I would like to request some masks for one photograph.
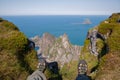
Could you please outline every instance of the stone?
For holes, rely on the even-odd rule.
[[[42,53],[42,56],[45,57],[46,57],[46,61],[48,62],[52,62],[54,61],[58,62],[62,67],[65,63],[68,63],[72,60],[78,60],[79,58],[79,57],[81,50],[81,46],[73,45],[71,44],[68,38],[67,34],[64,34],[57,38],[52,35],[48,33],[44,33],[42,37],[40,37],[36,36],[30,39],[34,42],[35,42],[35,46],[36,44],[39,48],[37,52],[39,53],[37,54]]]
[[[98,53],[96,48],[96,44],[97,34],[97,30],[94,29],[90,34],[89,32],[89,36],[88,36],[90,40],[90,49],[89,47],[91,54],[95,54],[93,55],[98,56]]]

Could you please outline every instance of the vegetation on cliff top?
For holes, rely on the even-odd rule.
[[[119,43],[120,39],[120,13],[113,13],[115,14],[111,14],[113,15],[111,16],[106,20],[100,23],[97,27],[98,33],[104,37],[105,38],[104,40],[99,38],[97,38],[96,44],[97,50],[99,54],[99,55],[100,56],[96,57],[90,54],[89,45],[90,47],[90,40],[88,39],[85,40],[85,43],[81,54],[80,57],[81,58],[86,60],[88,64],[88,75],[91,76],[92,79],[99,80],[104,80],[102,79],[109,80],[119,80],[120,72],[120,67],[119,69],[120,63],[119,65],[120,59],[120,41]]]
[[[30,41],[27,38],[22,32],[20,32],[18,28],[13,24],[12,23],[2,19],[1,17],[0,19],[0,67],[1,65],[0,72],[0,79],[5,80],[25,80],[28,75],[34,71],[32,70],[35,70],[37,63],[36,53],[33,49],[32,50],[29,46]]]
[[[96,75],[96,80],[104,80],[102,79],[111,80],[109,79],[114,80],[119,80],[120,78],[120,69],[119,65],[120,67],[119,61],[120,63],[120,13],[114,13],[113,15],[112,13],[112,17],[111,15],[106,21],[108,22],[105,22],[105,21],[101,23],[98,27],[99,33],[103,34],[103,35],[107,36],[106,40],[105,41],[108,47],[108,51],[107,54],[102,57],[100,63],[98,70],[99,70],[97,76]]]
[[[103,22],[98,26],[99,28],[99,32],[104,35],[108,35],[109,33],[109,36],[107,40],[106,40],[109,47],[110,51],[115,52],[120,52],[120,48],[119,44],[120,46],[119,40],[120,42],[120,13],[116,14],[118,13],[116,13],[114,14],[107,19],[107,20]]]

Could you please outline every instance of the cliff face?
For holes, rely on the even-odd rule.
[[[98,80],[104,80],[102,79],[109,80],[119,80],[120,72],[120,68],[117,66],[120,66],[119,64],[120,58],[120,53],[119,55],[120,49],[119,43],[120,39],[120,21],[119,23],[120,17],[120,13],[116,13],[111,16],[106,20],[102,22],[96,27],[90,30],[88,33],[87,39],[85,41],[84,48],[83,46],[82,52],[80,58],[81,56],[81,58],[86,60],[88,64],[88,75],[90,75],[93,79]]]
[[[24,34],[20,32],[18,28],[13,24],[7,21],[0,18],[0,80],[25,80],[27,76],[31,73],[36,69],[37,63],[36,53],[33,49],[33,46],[30,45],[31,43]]]
[[[60,63],[61,65],[59,66],[63,66],[64,64],[69,62],[73,60],[78,60],[79,58],[80,53],[81,49],[81,47],[79,46],[73,45],[70,43],[66,34],[63,35],[58,38],[53,37],[53,36],[48,33],[45,33],[41,38],[37,36],[36,36],[33,38],[30,39],[35,42],[36,46],[37,46],[39,47],[38,54],[41,53],[42,53],[43,56],[46,57],[48,62],[51,61],[56,61]]]

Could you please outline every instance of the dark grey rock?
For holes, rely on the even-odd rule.
[[[35,47],[35,43],[33,41],[29,40],[29,48],[34,49]]]
[[[95,55],[96,56],[98,56],[98,54],[96,46],[97,34],[98,33],[97,30],[94,29],[91,33],[88,34],[88,39],[90,39],[90,47],[89,48],[91,53]]]

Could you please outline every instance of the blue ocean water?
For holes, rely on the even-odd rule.
[[[3,19],[9,20],[9,21],[14,23],[21,31],[25,33],[26,36],[30,38],[31,37],[35,36],[36,35],[42,36],[43,33],[47,32],[57,37],[59,37],[59,36],[64,34],[65,33],[67,34],[69,39],[72,44],[77,45],[83,45],[88,31],[89,29],[97,25],[102,21],[108,18],[108,15],[94,15],[90,16],[86,15],[61,15],[57,16],[53,15],[52,16],[50,15],[46,16],[48,15],[41,15],[37,16],[2,16]],[[91,22],[91,24],[81,24],[83,23],[85,19],[89,19]]]

